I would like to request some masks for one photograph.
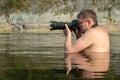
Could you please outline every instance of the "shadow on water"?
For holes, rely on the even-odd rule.
[[[60,33],[55,34],[55,33],[46,34],[40,33],[8,33],[4,34],[0,34],[0,80],[94,80],[92,79],[81,79],[79,78],[80,74],[78,70],[74,69],[71,71],[69,75],[66,75],[66,73],[64,65],[64,43],[64,35]],[[110,33],[111,45],[111,62],[109,71],[106,74],[105,79],[93,79],[96,80],[116,80],[118,77],[119,79],[120,72],[119,67],[120,67],[119,62],[119,52],[120,54],[119,47],[120,47],[119,43],[119,39],[120,33],[112,33],[111,35]]]

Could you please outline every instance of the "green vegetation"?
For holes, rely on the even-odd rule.
[[[112,8],[117,6],[120,5],[120,3],[118,3],[114,0],[110,0],[107,2],[105,0],[102,1],[106,2],[106,3],[104,3],[103,7],[104,5],[104,10],[107,10],[108,12],[107,18],[106,16],[105,18],[108,22],[109,23],[115,23],[115,20],[112,18],[111,13]],[[91,0],[91,2],[94,6],[98,6],[96,5],[100,2],[103,2],[101,1],[103,0]]]
[[[70,9],[70,6],[66,3],[70,2],[68,1],[75,2],[75,0],[1,0],[0,3],[0,14],[9,14],[15,12],[20,12],[24,11],[29,13],[30,12],[35,13],[36,11],[33,12],[33,8],[34,10],[33,5],[34,4],[36,4],[35,8],[36,6],[37,8],[37,13],[41,14],[45,12],[50,9],[54,12],[55,12],[55,15],[62,13],[66,14],[64,13],[68,12],[66,13],[72,12],[72,9]],[[65,5],[65,8],[60,8],[62,9],[58,8],[62,5]]]
[[[29,0],[7,0],[3,1],[3,0],[0,2],[0,14],[9,14],[13,12],[17,12],[22,11],[26,9],[27,10],[29,10],[29,6],[31,5],[31,1]]]
[[[65,14],[70,13],[71,16],[73,13],[74,12],[80,9],[76,9],[78,8],[77,5],[79,5],[78,2],[82,3],[80,1],[74,0],[0,0],[0,12],[1,16],[3,14],[9,16],[10,13],[19,12],[33,13],[33,14],[35,13],[40,14],[40,15],[49,10],[50,10],[55,14],[53,15]],[[108,22],[113,23],[116,21],[112,18],[110,11],[111,13],[112,8],[120,5],[120,3],[117,3],[116,0],[90,0],[92,5],[96,7],[97,9],[97,5],[102,3],[105,11],[108,11],[108,14],[105,18]]]

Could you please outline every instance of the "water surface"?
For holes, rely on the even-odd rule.
[[[1,33],[0,36],[0,80],[74,80],[79,79],[79,72],[76,71],[78,70],[72,70],[69,75],[64,74],[66,73],[64,65],[64,43],[65,37],[63,33],[28,33],[22,32],[24,33]],[[119,46],[120,48],[120,41],[119,43],[120,37],[120,33],[114,32],[115,33],[110,33],[111,49],[111,57],[110,68],[106,76],[105,77],[110,79],[112,80],[115,78],[119,78],[120,72],[119,56],[120,51]]]

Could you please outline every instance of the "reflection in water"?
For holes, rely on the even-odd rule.
[[[108,71],[109,67],[110,57],[110,52],[89,52],[88,54],[88,52],[83,54],[79,53],[72,53],[70,54],[66,53],[65,60],[67,69],[71,69],[71,67],[74,67],[78,69],[82,69],[81,73],[81,77],[84,78],[104,78],[105,72]]]
[[[64,34],[58,33],[54,33],[50,32],[52,33],[47,34],[49,33],[43,34],[45,33],[1,33],[0,36],[0,80],[75,80],[79,79],[80,73],[81,71],[75,68],[72,69],[69,75],[66,75],[66,72],[64,62],[64,37],[65,39]],[[119,61],[119,54],[120,50],[119,49],[120,45],[119,41],[120,37],[119,36],[120,34],[118,33],[116,34],[111,34],[111,53],[110,68],[105,75],[105,78],[110,78],[109,80],[114,78],[118,78],[120,77],[116,75],[120,75]],[[94,71],[96,75],[103,75],[103,73],[98,73],[95,71]],[[81,72],[86,75],[89,72],[83,71]],[[97,61],[104,62],[106,61],[102,59],[100,59]],[[106,65],[103,62],[103,64],[101,63],[101,67]],[[94,74],[92,73],[94,72],[90,71],[89,75]],[[87,70],[91,70],[93,69],[87,68],[85,69]],[[72,61],[77,63],[77,61],[74,60]],[[78,64],[77,67],[80,67]],[[84,68],[86,67],[84,66],[83,66]],[[89,59],[88,62],[90,61]]]

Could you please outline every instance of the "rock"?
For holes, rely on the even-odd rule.
[[[38,12],[44,5],[40,7],[36,0],[36,3],[32,3],[34,4],[33,5],[31,9],[31,13],[28,13],[24,11],[22,12],[17,13],[13,12],[14,13],[9,14],[9,16],[2,15],[0,18],[0,24],[6,23],[7,22],[12,25],[13,29],[16,30],[32,30],[39,29],[39,31],[41,26],[37,26],[40,24],[44,25],[45,24],[50,24],[51,21],[67,22],[71,22],[74,19],[76,19],[76,17],[79,12],[80,11],[84,9],[91,9],[96,12],[98,19],[98,23],[100,24],[104,24],[112,22],[119,23],[120,23],[120,18],[117,16],[120,16],[120,4],[119,6],[120,0],[115,0],[110,2],[109,0],[102,1],[92,0],[83,0],[67,1],[58,1],[57,5],[55,4],[50,7],[48,7],[45,11],[41,12],[41,15],[38,14],[40,13],[33,14],[32,11],[34,12]],[[48,5],[52,5],[50,4],[48,3]],[[36,4],[38,5],[36,6],[35,4]],[[66,2],[67,4],[64,3]],[[33,9],[35,10],[32,10]],[[112,10],[109,10],[110,9]]]
[[[13,27],[14,30],[23,30],[24,28],[24,26],[19,24],[14,24]]]
[[[5,16],[6,15],[2,15],[1,17],[0,15],[0,24],[2,24],[7,22],[7,20]]]
[[[7,23],[4,23],[0,25],[0,32],[11,32],[13,30],[12,25],[11,25]]]
[[[110,13],[111,13],[112,20],[116,22],[114,23],[120,23],[120,17],[119,19],[120,13],[120,6],[116,5],[118,6],[113,7]]]
[[[21,13],[18,18],[17,23],[20,24],[24,25],[27,24],[39,24],[37,23],[36,23],[38,18],[40,17],[36,14],[26,13]]]
[[[8,22],[13,25],[14,24],[16,24],[19,16],[19,14],[15,13],[13,13],[9,15]]]

